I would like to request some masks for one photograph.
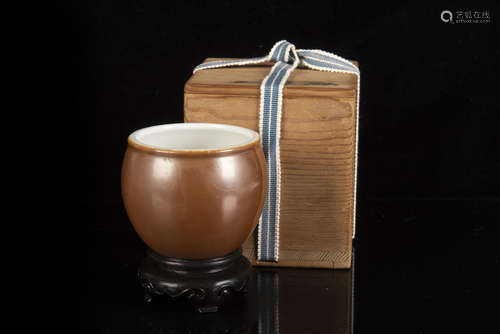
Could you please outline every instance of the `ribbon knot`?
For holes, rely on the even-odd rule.
[[[268,191],[263,211],[258,223],[257,257],[258,261],[278,262],[279,258],[280,199],[281,195],[281,171],[280,148],[283,88],[290,74],[297,66],[302,65],[315,70],[355,74],[357,79],[356,116],[356,139],[355,143],[353,217],[353,239],[355,234],[355,224],[358,138],[360,73],[358,68],[351,62],[334,54],[320,50],[309,50],[303,49],[297,50],[294,45],[284,39],[274,44],[269,54],[263,57],[252,58],[240,60],[207,62],[194,67],[193,73],[205,69],[254,64],[272,61],[276,62],[262,82],[260,88],[260,98],[259,131],[261,135],[261,142],[266,161],[268,176]]]
[[[294,53],[294,59],[298,58],[296,54],[295,47],[293,44],[285,40],[283,40],[276,43],[271,50],[268,56],[271,60],[284,62],[287,63],[289,62],[290,55],[290,51]]]

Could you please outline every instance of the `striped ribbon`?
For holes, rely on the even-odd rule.
[[[280,144],[282,109],[283,88],[290,74],[297,66],[302,65],[308,68],[321,71],[348,73],[356,75],[357,79],[356,115],[356,133],[354,171],[353,228],[353,239],[355,235],[357,165],[360,76],[359,69],[351,62],[334,54],[320,50],[296,49],[294,45],[283,39],[275,44],[267,56],[240,60],[214,61],[201,64],[194,68],[193,73],[206,69],[235,66],[241,66],[273,61],[275,62],[270,72],[263,80],[260,87],[260,103],[259,128],[263,150],[266,160],[268,175],[268,190],[265,205],[261,216],[259,220],[258,231],[257,258],[259,261],[278,262],[279,258],[280,197],[281,193],[281,173]]]

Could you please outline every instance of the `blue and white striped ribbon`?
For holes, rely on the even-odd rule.
[[[356,131],[354,173],[353,224],[353,239],[355,235],[357,169],[360,75],[359,69],[351,62],[334,54],[319,50],[296,49],[294,45],[284,40],[276,43],[267,56],[240,60],[216,61],[208,62],[198,65],[192,73],[206,69],[255,64],[272,61],[276,62],[269,73],[262,82],[260,88],[260,102],[259,129],[268,171],[268,190],[265,205],[258,226],[257,259],[261,261],[278,262],[279,256],[280,197],[281,193],[281,171],[280,148],[283,88],[290,74],[299,64],[315,70],[355,74],[357,79],[356,116]]]

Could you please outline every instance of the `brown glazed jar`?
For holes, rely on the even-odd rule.
[[[261,148],[259,134],[252,130],[235,126],[205,123],[180,123],[155,126],[136,131],[129,136],[128,145],[123,162],[121,180],[124,204],[131,223],[142,240],[154,251],[165,256],[182,259],[207,259],[226,255],[238,249],[254,229],[262,212],[267,188],[267,176],[264,156]]]

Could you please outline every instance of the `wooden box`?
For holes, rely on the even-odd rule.
[[[243,253],[255,265],[322,268],[350,268],[353,231],[355,196],[356,130],[357,126],[356,103],[357,78],[354,74],[323,72],[299,67],[292,72],[283,90],[283,107],[281,137],[281,163],[282,169],[280,239],[279,262],[260,262],[256,260],[256,232],[243,244]],[[197,72],[186,82],[184,90],[184,122],[205,122],[238,125],[258,131],[261,82],[269,72],[272,64],[256,65],[203,70]],[[204,62],[223,59],[208,58]]]

